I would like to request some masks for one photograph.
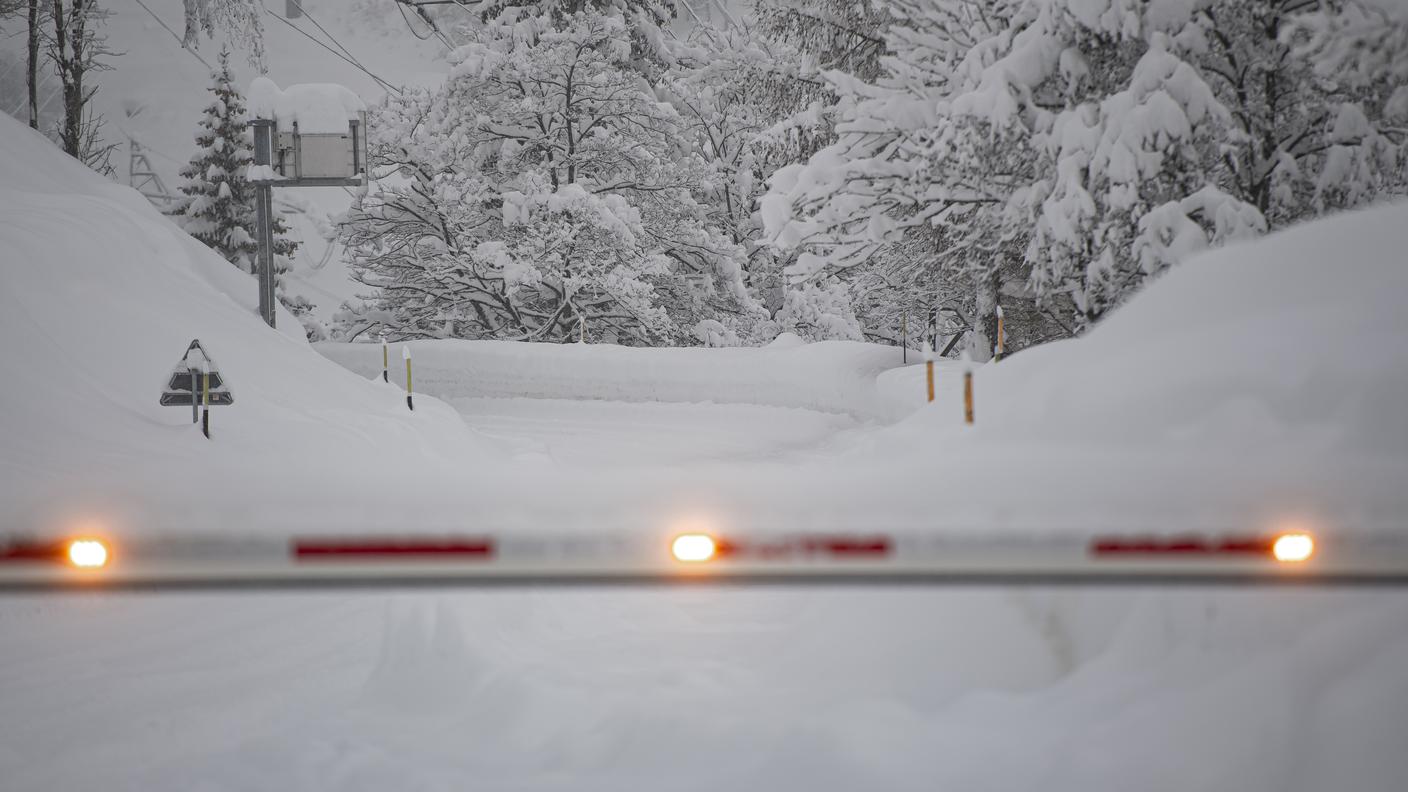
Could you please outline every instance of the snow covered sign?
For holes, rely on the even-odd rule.
[[[359,186],[364,184],[367,158],[365,105],[355,93],[344,86],[331,84],[300,84],[281,89],[268,78],[260,77],[252,82],[248,96],[250,123],[254,130],[254,164],[249,172],[251,181],[282,186]]]
[[[201,404],[225,406],[233,404],[233,395],[227,387],[214,362],[197,339],[192,341],[183,357],[172,369],[165,389],[160,398],[161,406],[196,406]],[[204,395],[202,391],[208,387],[208,400],[202,401]]]

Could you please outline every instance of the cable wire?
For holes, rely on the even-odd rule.
[[[158,16],[141,0],[136,0],[137,4],[142,8],[177,40],[181,47],[202,63],[209,71],[214,68],[197,53],[186,44],[185,40],[170,27]]]
[[[409,19],[406,15],[404,8],[408,6],[413,7],[417,15],[427,24],[434,35],[451,51],[457,48],[439,28],[433,19],[421,8],[413,3],[396,0],[397,6],[403,19],[414,36],[421,40],[428,40],[429,37],[422,37],[414,31],[414,27],[410,25]]]
[[[383,79],[358,62],[330,47],[325,43],[310,34],[284,17],[270,10],[264,5],[264,9],[267,14],[280,21],[314,43],[323,48],[335,56],[361,71],[386,89],[399,95],[403,94],[402,90]]]
[[[352,60],[361,66],[361,62],[339,41],[319,23],[304,7],[301,0],[291,0],[309,21]]]

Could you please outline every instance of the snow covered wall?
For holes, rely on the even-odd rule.
[[[840,341],[806,344],[788,333],[781,342],[762,348],[640,348],[601,344],[567,345],[455,340],[423,341],[392,345],[412,348],[416,364],[418,389],[444,399],[471,397],[609,400],[635,402],[746,404],[804,409],[894,420],[910,413],[916,405],[904,403],[877,387],[877,375],[901,365],[901,351],[894,347]],[[317,350],[365,377],[381,371],[380,344],[319,343]]]
[[[174,500],[192,503],[234,500],[248,484],[305,486],[322,478],[355,480],[388,466],[410,471],[433,471],[451,460],[468,465],[481,458],[480,446],[453,412],[429,398],[409,415],[397,390],[365,382],[321,357],[304,342],[298,321],[280,306],[277,334],[257,318],[255,281],[178,229],[134,190],[109,183],[63,154],[43,137],[5,116],[0,117],[0,338],[5,339],[7,383],[0,390],[0,467],[0,529],[13,532],[52,529],[51,521],[103,505],[141,501],[156,511]],[[193,338],[200,338],[235,395],[235,405],[212,409],[213,442],[205,440],[191,424],[189,408],[161,407],[157,401],[169,373]]]

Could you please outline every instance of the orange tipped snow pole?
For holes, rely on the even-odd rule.
[[[974,422],[974,403],[973,374],[970,360],[965,352],[964,359],[965,366],[964,377],[964,401],[965,423],[971,426]]]
[[[1000,361],[1005,353],[1005,330],[1004,313],[1002,308],[999,305],[996,309],[997,319],[996,347],[994,359],[994,362]]]
[[[923,353],[925,361],[927,386],[927,399],[931,404],[935,398],[935,374],[932,348],[927,341],[923,348]]]

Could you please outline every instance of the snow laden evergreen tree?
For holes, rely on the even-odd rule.
[[[212,74],[211,101],[204,110],[195,139],[197,148],[189,163],[179,171],[184,181],[178,188],[184,196],[172,211],[186,231],[245,272],[255,273],[257,249],[254,234],[255,221],[252,190],[243,177],[253,158],[246,125],[244,99],[234,84],[227,51],[222,51]]]
[[[631,344],[698,342],[719,322],[735,335],[758,310],[743,281],[744,249],[701,203],[710,169],[693,153],[677,110],[656,96],[629,62],[631,48],[624,20],[589,10],[562,18],[505,16],[478,30],[473,41],[452,54],[453,71],[439,89],[390,98],[372,123],[375,163],[401,174],[358,199],[340,227],[357,279],[373,289],[366,306],[343,317],[348,335],[384,328],[402,337],[454,337],[570,341],[582,336]]]
[[[204,110],[195,138],[196,151],[187,165],[179,171],[184,182],[178,188],[183,195],[171,213],[185,231],[243,271],[252,274],[257,272],[255,191],[246,178],[253,156],[244,98],[235,85],[227,50],[222,50],[212,74],[211,100]],[[274,218],[274,260],[279,299],[308,326],[308,312],[313,307],[304,297],[287,295],[283,290],[282,277],[289,269],[298,244],[287,238],[288,227],[277,213]]]
[[[801,167],[780,170],[764,203],[769,232],[781,246],[799,248],[798,276],[859,267],[867,276],[895,279],[875,262],[928,234],[935,242],[937,263],[949,259],[978,277],[972,300],[975,353],[990,345],[996,298],[1018,282],[1073,332],[1092,324],[1157,273],[1197,251],[1332,208],[1352,206],[1388,191],[1401,173],[1399,143],[1383,122],[1392,105],[1391,89],[1330,79],[1290,53],[1296,15],[1320,4],[1261,0],[1232,3],[1114,2],[1107,0],[942,0],[926,3],[891,0],[884,73],[870,83],[838,72],[826,75],[840,96],[838,140]],[[936,283],[949,268],[941,265],[924,277]]]

